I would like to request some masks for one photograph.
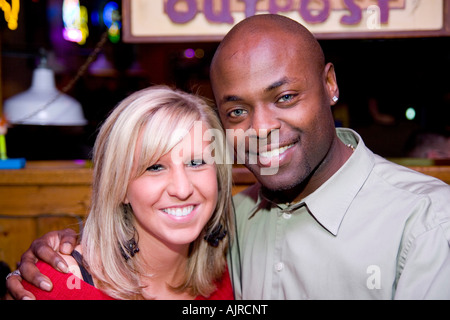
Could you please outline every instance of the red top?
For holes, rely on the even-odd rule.
[[[37,300],[114,300],[113,298],[107,295],[100,290],[77,277],[71,273],[61,273],[42,261],[38,261],[36,265],[42,273],[50,278],[53,284],[53,289],[49,292],[40,289],[36,287],[24,280],[22,283],[25,289],[33,293]],[[229,276],[227,269],[222,279],[217,285],[217,289],[210,297],[206,298],[202,296],[198,296],[195,300],[234,300],[231,282]]]

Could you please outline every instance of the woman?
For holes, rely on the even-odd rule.
[[[42,291],[28,284],[24,286],[38,298],[56,298],[63,297],[74,299],[90,297],[94,299],[232,299],[233,295],[226,265],[226,254],[228,239],[223,240],[227,231],[233,230],[231,223],[231,163],[224,160],[227,155],[223,137],[215,137],[212,151],[210,133],[223,132],[220,122],[212,108],[198,97],[166,87],[156,86],[136,92],[121,102],[113,111],[102,126],[94,147],[94,171],[92,205],[82,233],[81,244],[77,246],[75,255],[65,257],[72,273],[57,281],[57,274],[62,275],[43,263],[39,266],[51,279],[54,285],[52,292]],[[86,283],[91,274],[95,288]]]

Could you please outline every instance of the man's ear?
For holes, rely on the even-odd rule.
[[[330,105],[334,105],[337,103],[339,96],[339,90],[337,82],[336,77],[334,66],[332,63],[327,63],[324,70],[324,79],[327,92],[329,97],[330,103]]]

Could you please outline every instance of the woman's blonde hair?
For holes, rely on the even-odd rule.
[[[81,241],[84,259],[90,271],[97,280],[100,289],[116,299],[142,299],[142,287],[140,283],[143,263],[137,253],[133,258],[125,259],[123,253],[127,242],[134,237],[135,230],[133,214],[128,211],[123,203],[125,198],[129,181],[143,173],[146,169],[180,142],[182,137],[173,133],[178,130],[190,131],[196,121],[200,121],[209,128],[223,131],[219,118],[211,106],[202,98],[164,86],[155,86],[134,93],[117,105],[101,127],[95,143],[93,156],[94,172],[91,210],[84,227]],[[184,280],[172,289],[208,297],[215,289],[215,282],[221,278],[226,266],[227,239],[221,240],[218,247],[210,246],[203,237],[222,224],[227,229],[229,238],[233,229],[232,223],[231,190],[232,180],[230,162],[225,139],[218,139],[215,143],[215,159],[221,157],[223,161],[215,161],[219,191],[216,208],[210,220],[200,235],[191,245]],[[138,138],[143,131],[142,145],[137,165],[133,163]]]

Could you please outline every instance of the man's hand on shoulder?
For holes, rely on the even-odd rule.
[[[34,295],[24,289],[22,282],[22,278],[40,289],[50,292],[53,286],[51,281],[39,271],[35,264],[39,259],[47,263],[57,270],[64,273],[68,273],[68,266],[65,260],[59,253],[66,254],[71,254],[77,242],[78,236],[74,230],[68,229],[59,231],[52,231],[33,241],[29,249],[22,255],[19,268],[20,275],[13,275],[8,278],[6,282],[8,293],[8,298],[19,300],[26,299],[35,299]]]

